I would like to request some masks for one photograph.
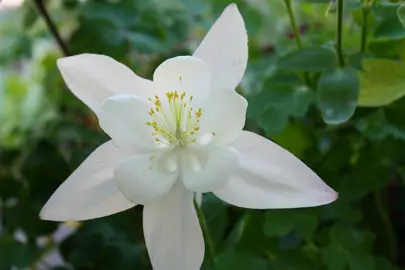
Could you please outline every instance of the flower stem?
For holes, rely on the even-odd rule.
[[[209,255],[213,266],[215,267],[216,263],[215,262],[215,255],[213,242],[210,233],[202,210],[198,203],[194,199],[194,205],[199,221],[203,234],[208,252]]]
[[[290,23],[294,36],[297,46],[300,49],[304,48],[303,47],[301,39],[301,35],[298,27],[297,24],[293,9],[292,7],[291,0],[284,0],[284,1],[287,11],[289,17]],[[304,72],[303,74],[305,82],[309,86],[311,85],[309,75],[307,72]]]
[[[380,191],[377,190],[373,193],[374,197],[374,201],[376,205],[378,213],[384,225],[388,244],[388,251],[390,258],[390,259],[395,260],[397,255],[397,246],[395,233],[389,217],[384,206]]]
[[[361,31],[361,53],[363,53],[366,51],[367,45],[368,24],[368,19],[370,11],[370,4],[368,0],[367,0],[363,3],[364,5],[362,9],[362,13],[363,19]]]
[[[292,7],[291,0],[284,0],[285,5],[287,10],[290,22],[297,45],[298,48],[303,48],[300,32],[297,25],[296,20]]]
[[[339,65],[341,67],[343,67],[345,65],[342,48],[342,42],[343,22],[343,16],[344,0],[337,0],[337,13],[338,17],[337,24],[337,42],[336,49]]]
[[[54,38],[58,45],[61,51],[65,56],[69,56],[70,54],[69,50],[67,46],[61,37],[58,31],[56,26],[52,20],[45,7],[43,0],[33,0],[34,4],[38,13],[42,16],[50,32]]]

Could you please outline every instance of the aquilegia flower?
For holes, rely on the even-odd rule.
[[[245,71],[248,56],[247,35],[243,20],[235,4],[228,6],[209,32],[193,56],[179,56],[163,62],[154,72],[153,81],[140,78],[125,66],[106,56],[86,54],[63,58],[57,62],[66,83],[73,93],[94,111],[98,117],[101,127],[112,139],[98,147],[58,189],[44,207],[40,215],[42,219],[59,221],[92,219],[109,215],[131,208],[138,204],[143,205],[143,223],[145,239],[153,268],[159,270],[200,270],[204,254],[204,241],[192,200],[196,193],[212,192],[221,199],[236,206],[257,209],[307,207],[330,203],[337,198],[336,193],[321,180],[316,174],[293,155],[270,141],[253,133],[244,130],[247,101],[235,91]]]

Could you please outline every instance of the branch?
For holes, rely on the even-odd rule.
[[[56,26],[50,17],[50,16],[47,11],[43,2],[43,0],[33,0],[35,6],[39,14],[44,20],[51,34],[54,38],[58,45],[62,53],[66,56],[67,56],[71,55],[67,46],[59,34]]]

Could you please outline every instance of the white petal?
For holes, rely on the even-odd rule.
[[[102,103],[100,108],[97,112],[100,126],[113,140],[116,145],[122,148],[127,149],[135,148],[145,152],[151,152],[156,148],[156,144],[152,134],[153,130],[152,127],[147,125],[146,123],[153,120],[149,113],[151,107],[146,103],[134,96],[128,95],[120,95],[108,98]]]
[[[216,134],[210,138],[217,144],[225,144],[230,142],[237,138],[245,125],[245,121],[247,105],[246,99],[233,90],[223,88],[216,91],[212,91],[209,96],[205,101],[203,105],[203,110],[201,118],[199,136],[208,136]]]
[[[157,92],[164,95],[168,92],[175,91],[182,92],[186,92],[188,96],[192,95],[196,98],[202,99],[207,96],[210,89],[210,73],[204,62],[197,58],[190,56],[181,56],[169,59],[162,63],[154,72],[153,79],[155,86]]]
[[[149,154],[131,157],[129,157],[120,163],[114,173],[114,179],[117,183],[120,190],[129,200],[137,204],[146,204],[161,197],[169,192],[178,178],[177,157],[173,152],[170,152],[158,157],[151,159]]]
[[[40,214],[41,219],[59,221],[76,220],[86,220],[105,216],[129,209],[135,205],[126,199],[118,189],[113,179],[113,172],[119,161],[131,154],[136,154],[122,151],[115,146],[109,141],[97,148],[73,173],[55,192],[43,208]]]
[[[238,159],[237,153],[234,149],[227,147],[217,147],[213,148],[209,148],[204,150],[192,149],[183,150],[181,154],[182,168],[182,179],[185,186],[188,190],[202,193],[205,192],[209,192],[224,187],[229,181],[232,171],[237,167]]]
[[[199,270],[203,261],[204,253],[204,240],[197,216],[194,208],[193,201],[194,193],[186,190],[179,182],[167,196],[156,202],[144,206],[143,219],[143,225],[146,244],[152,265],[154,270]]]
[[[235,148],[239,153],[240,161],[240,167],[233,175],[230,181],[226,187],[214,192],[216,196],[229,203],[241,207],[258,209],[275,208],[292,208],[317,206],[330,203],[337,199],[337,193],[323,182],[315,173],[296,157],[276,144],[260,136],[250,132],[244,131],[241,135],[231,146]]]
[[[128,94],[135,95],[145,100],[149,97],[153,95],[153,86],[151,81],[141,78],[124,65],[107,56],[92,54],[83,54],[74,56],[62,58],[57,61],[57,64],[67,85],[74,94],[95,112],[96,112],[104,99],[111,96],[122,94]]]
[[[216,89],[222,87],[233,89],[239,84],[244,74],[247,65],[248,55],[248,40],[244,22],[236,4],[230,4],[223,12],[219,18],[212,27],[193,55],[204,61],[208,66],[211,72],[212,89]]]

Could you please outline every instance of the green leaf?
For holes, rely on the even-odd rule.
[[[265,259],[258,255],[252,255],[252,254],[236,252],[235,250],[229,250],[229,249],[217,257],[217,265],[214,269],[222,270],[226,270],[230,269],[237,270],[253,269],[258,270],[264,270],[268,269],[268,264]]]
[[[346,249],[359,248],[364,243],[365,239],[365,238],[362,232],[357,229],[353,226],[341,224],[335,224],[330,231],[331,242],[336,245],[338,245]]]
[[[49,197],[64,180],[69,176],[70,168],[59,151],[54,145],[47,141],[41,141],[27,154],[21,165],[21,172],[28,181],[33,200],[41,204],[46,202]]]
[[[82,269],[91,264],[91,269],[98,269],[102,270],[115,269],[117,265],[117,260],[119,263],[119,267],[123,269],[151,269],[151,267],[145,268],[141,267],[141,260],[143,255],[147,256],[146,253],[141,226],[141,211],[131,210],[100,219],[91,220],[83,224],[76,233],[64,241],[60,247],[63,257],[72,264],[73,269]],[[135,237],[139,234],[139,238]]]
[[[275,142],[298,157],[300,158],[303,157],[304,152],[311,144],[311,136],[310,138],[311,133],[306,128],[306,127],[299,122],[295,122],[287,125],[285,127],[282,131],[272,138]]]
[[[326,4],[327,2],[329,5],[330,1],[331,0],[302,0],[303,2],[316,3],[322,3]]]
[[[334,245],[330,245],[322,250],[322,259],[325,265],[327,266],[328,270],[342,270],[346,269],[347,262],[346,261],[346,255],[345,250],[340,247],[341,246]]]
[[[168,49],[168,46],[159,40],[149,35],[141,33],[136,33],[130,32],[126,34],[126,37],[134,49],[138,50],[142,53],[149,54],[163,52]]]
[[[14,197],[16,193],[17,195],[23,188],[23,183],[19,181],[18,181],[13,177],[8,175],[6,176],[2,176],[0,182],[0,196],[2,199],[6,199]]]
[[[372,140],[381,140],[385,138],[390,134],[388,124],[384,113],[382,109],[372,113],[362,118],[357,122],[356,126],[359,131],[365,136]]]
[[[397,269],[393,267],[392,263],[385,258],[377,257],[375,261],[375,269],[378,270],[392,270]]]
[[[24,269],[30,266],[35,260],[38,255],[38,249],[33,245],[26,245],[22,243],[18,242],[11,236],[0,237],[0,269],[11,269],[14,267],[20,269]]]
[[[117,26],[117,28],[124,28],[130,26],[134,24],[139,23],[139,16],[135,15],[136,9],[128,2],[130,4],[121,4],[119,5],[111,3],[98,3],[94,1],[90,1],[84,3],[81,8],[82,16],[89,20],[104,20],[108,21]]]
[[[288,115],[282,113],[275,108],[270,107],[260,116],[259,121],[260,126],[263,128],[268,136],[272,136],[278,133],[283,130],[288,121]]]
[[[10,207],[6,208],[4,211],[6,218],[6,226],[11,229],[22,229],[28,237],[33,238],[44,235],[52,233],[57,227],[57,223],[48,221],[45,221],[38,218],[38,215],[43,204],[37,204],[28,200],[20,200],[17,205]]]
[[[299,71],[321,71],[332,68],[336,66],[336,62],[334,54],[330,50],[322,48],[310,48],[308,49],[303,49],[281,56],[279,60],[278,67],[282,69],[288,70]]]
[[[202,201],[202,208],[207,224],[209,230],[213,241],[215,245],[221,243],[222,237],[225,231],[227,222],[227,216],[226,212],[227,204],[212,194],[205,194]]]
[[[280,84],[270,80],[265,85],[266,90],[255,96],[250,99],[247,114],[248,119],[259,119],[259,125],[266,131],[267,135],[272,136],[277,134],[282,131],[288,122],[289,117],[301,117],[305,115],[314,98],[314,93],[307,87],[300,85],[294,85]]]
[[[347,121],[354,113],[356,106],[360,88],[360,81],[357,73],[355,69],[348,67],[343,68],[332,69],[325,72],[318,83],[317,90],[318,102],[324,121],[329,124],[339,124]]]
[[[257,211],[256,211],[244,216],[242,222],[241,231],[241,235],[237,244],[236,247],[238,250],[242,250],[250,252],[261,253],[265,252],[271,248],[276,245],[272,239],[267,236],[264,231],[264,224],[267,223],[263,214]]]
[[[401,22],[398,18],[397,5],[378,5],[375,9],[375,15],[380,18],[379,23],[376,27],[374,37],[385,40],[390,39],[390,40],[394,39],[397,40],[405,38],[405,33],[404,28]]]
[[[400,21],[405,28],[405,4],[401,4],[398,8],[397,10],[397,14]]]
[[[374,107],[386,105],[400,98],[405,95],[405,63],[385,59],[366,59],[362,61],[364,70],[361,74],[361,89],[358,104],[360,106]]]
[[[318,226],[318,219],[317,215],[309,213],[300,212],[294,217],[295,221],[294,220],[295,224],[296,231],[301,238],[309,239],[312,237]]]
[[[325,208],[325,218],[350,223],[357,223],[361,221],[362,219],[362,212],[358,209],[356,208],[352,205],[346,202],[341,200],[338,200],[332,204],[327,205]]]
[[[405,129],[405,123],[403,119],[403,118],[405,111],[405,99],[402,99],[402,98],[383,108],[383,109],[386,119],[388,123],[397,127],[401,129]]]
[[[276,210],[270,210],[266,212],[266,221],[263,228],[266,235],[271,236],[284,236],[291,232],[293,228],[294,224],[294,218],[290,211]]]
[[[126,48],[124,31],[110,21],[98,19],[94,19],[90,20],[82,20],[82,27],[78,29],[72,34],[70,46],[73,53],[77,54],[85,52],[109,55],[110,56],[117,59],[121,59],[126,52]]]
[[[270,269],[279,270],[317,270],[322,269],[319,264],[319,260],[314,260],[306,253],[298,249],[293,250],[288,250],[279,252],[272,261],[274,268]]]
[[[348,262],[351,270],[363,270],[361,269],[373,270],[375,269],[375,265],[374,258],[364,250],[360,249],[354,249],[349,251],[348,254]]]
[[[29,28],[33,25],[34,25],[38,17],[38,13],[35,10],[32,5],[25,5],[23,11],[23,25],[25,28]]]

